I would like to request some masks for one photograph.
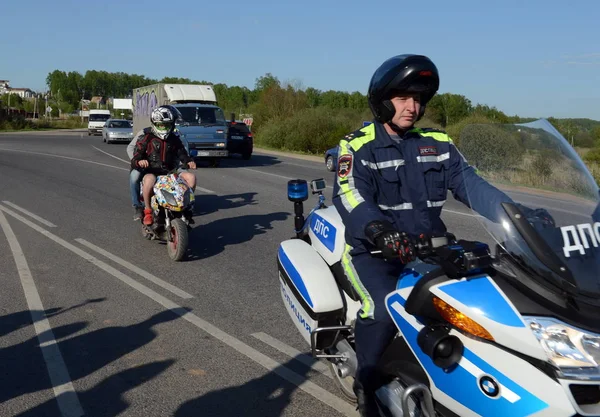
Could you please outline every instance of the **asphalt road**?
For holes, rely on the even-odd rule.
[[[7,416],[286,416],[356,416],[355,408],[342,400],[323,364],[314,362],[283,307],[277,279],[276,247],[293,233],[293,207],[286,197],[286,182],[293,178],[332,180],[323,163],[258,153],[249,161],[234,158],[213,169],[202,163],[196,172],[198,180],[196,223],[192,231],[189,258],[180,264],[171,262],[163,245],[142,238],[139,223],[133,222],[129,196],[126,145],[105,145],[100,138],[77,133],[0,134],[0,275],[3,286],[0,297],[0,415]],[[449,228],[464,238],[486,239],[476,217],[458,202],[448,201],[443,215]],[[566,213],[577,208],[561,204],[558,209]],[[538,197],[520,196],[521,200],[533,202]],[[330,202],[332,189],[328,188],[325,194]],[[315,201],[306,202],[306,213]]]

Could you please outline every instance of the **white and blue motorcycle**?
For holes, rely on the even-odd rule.
[[[480,173],[525,206],[543,208],[552,218],[531,216],[512,203],[497,206],[493,222],[475,214],[450,217],[445,222],[465,230],[471,240],[456,240],[452,234],[427,238],[416,248],[420,259],[408,265],[399,278],[396,290],[386,297],[386,307],[399,332],[382,357],[380,367],[388,382],[376,392],[382,416],[511,416],[569,417],[578,416],[600,416],[600,228],[599,189],[591,173],[568,143],[545,119],[518,125],[470,125],[461,132],[461,150]],[[303,203],[308,199],[309,185],[302,179],[288,182],[288,199],[294,202],[296,236],[279,244],[278,265],[282,299],[291,318],[315,357],[327,359],[338,387],[349,401],[355,401],[352,385],[356,367],[352,328],[361,302],[340,266],[345,245],[343,223],[334,206],[326,206],[323,191],[326,187],[324,180],[311,181],[310,187],[319,199],[317,206],[304,218]]]

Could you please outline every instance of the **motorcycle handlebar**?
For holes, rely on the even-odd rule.
[[[426,236],[422,235],[413,241],[413,247],[416,257],[423,260],[436,254],[436,248],[444,247],[457,240],[454,235],[450,233],[446,233],[441,236]],[[381,255],[382,251],[380,250],[374,250],[369,253],[374,256]]]

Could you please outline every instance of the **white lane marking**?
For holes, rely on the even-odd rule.
[[[92,145],[91,145],[93,148],[105,154],[123,162],[130,164],[130,162],[128,161],[115,156]],[[196,190],[200,191],[207,194],[216,194],[216,192],[197,186],[196,185]]]
[[[200,191],[206,194],[216,194],[216,192],[210,190],[202,187],[196,186],[195,190],[198,191]]]
[[[57,226],[50,222],[19,206],[9,201],[3,201],[3,203],[8,205],[18,210],[32,218],[45,225],[49,227],[57,227]]]
[[[109,153],[96,147],[96,146],[91,145],[93,148],[107,155],[120,161],[124,162],[128,164],[130,164],[130,161],[125,160]]]
[[[29,154],[46,156],[82,162],[99,165],[102,166],[109,167],[121,170],[129,171],[129,169],[112,165],[97,162],[83,159],[58,155],[29,151],[10,149],[4,148],[0,148],[0,151],[16,152]]]
[[[78,158],[64,156],[45,153],[36,152],[19,150],[3,148],[0,148],[0,151],[18,152],[23,153],[38,155],[46,156],[71,160],[104,166],[126,171],[131,170],[128,168],[120,167],[112,165],[97,162]],[[202,191],[207,194],[216,194],[215,192],[198,186],[196,186],[196,190]]]
[[[300,389],[346,416],[358,417],[355,407],[347,402],[324,389],[269,357],[197,316],[170,300],[95,257],[23,217],[17,213],[1,205],[0,209],[25,224],[67,249],[91,263],[143,294],[152,299],[167,309],[171,310],[184,319],[265,368],[269,371],[275,373],[296,386]]]
[[[132,264],[129,262],[107,251],[81,238],[77,238],[76,241],[94,251],[110,259],[116,263],[145,278],[148,280],[180,297],[186,299],[190,299],[194,297],[188,293],[169,283]]]
[[[250,334],[257,339],[292,358],[293,358],[330,378],[334,378],[326,365],[313,357],[294,348],[263,332]]]
[[[281,178],[288,180],[292,180],[293,178],[288,177],[276,174],[270,173],[265,172],[253,169],[247,168],[239,168],[237,169],[241,169],[258,173],[266,175],[268,175]]]
[[[73,386],[69,373],[53,334],[51,326],[44,313],[44,308],[26,259],[18,241],[4,214],[0,210],[0,225],[6,236],[16,264],[18,272],[40,347],[47,369],[60,412],[63,417],[77,417],[85,415]]]

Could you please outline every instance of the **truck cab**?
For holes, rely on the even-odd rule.
[[[180,111],[183,120],[176,126],[191,157],[196,158],[209,158],[212,166],[217,166],[221,158],[228,156],[227,141],[227,127],[225,118],[222,109],[214,105],[191,103],[173,105]]]
[[[88,127],[88,136],[92,135],[102,135],[103,128],[107,120],[111,119],[111,115],[110,110],[93,109],[95,110],[89,110]]]

